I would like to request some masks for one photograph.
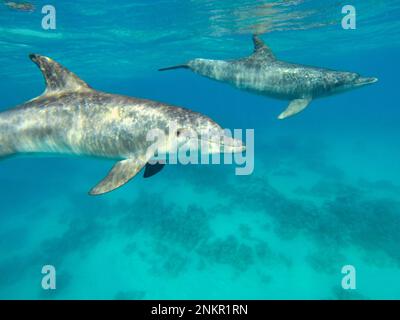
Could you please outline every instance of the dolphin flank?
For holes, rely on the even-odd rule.
[[[313,99],[331,95],[363,86],[374,83],[379,79],[375,78],[363,77],[356,73],[337,71],[285,62],[277,59],[271,50],[257,35],[253,35],[254,51],[251,56],[239,59],[227,61],[223,60],[197,59],[191,60],[186,64],[159,69],[161,71],[183,68],[187,68],[203,76],[219,81],[228,83],[240,89],[267,96],[290,101],[290,103],[286,110],[279,115],[278,119],[283,119],[296,114],[305,109]]]
[[[231,152],[241,152],[245,148],[241,141],[226,136],[224,141],[211,139],[223,130],[219,125],[204,115],[182,108],[168,105],[153,101],[106,93],[95,90],[67,69],[48,57],[31,54],[30,59],[37,64],[43,74],[46,84],[46,91],[40,96],[16,107],[0,113],[0,158],[22,153],[54,153],[84,155],[115,159],[117,162],[107,176],[89,192],[93,195],[102,194],[113,190],[125,184],[145,167],[144,177],[149,177],[159,172],[163,167],[162,163],[149,163],[157,151],[172,152],[181,146],[188,143],[204,142],[208,144],[208,153]],[[177,130],[161,141],[148,141],[147,134],[152,129],[168,133],[171,123],[177,124]],[[192,130],[201,134],[190,139],[181,132]],[[208,140],[201,140],[204,136]]]

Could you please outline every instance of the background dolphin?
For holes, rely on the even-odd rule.
[[[243,142],[228,137],[213,139],[216,135],[221,133],[222,128],[208,117],[189,110],[148,100],[133,98],[96,91],[70,71],[48,57],[33,54],[29,57],[36,63],[42,72],[47,86],[45,92],[39,97],[7,111],[0,113],[0,158],[20,153],[57,153],[85,155],[115,159],[118,161],[110,172],[89,194],[95,195],[106,193],[123,185],[135,176],[145,166],[145,178],[154,175],[162,168],[162,164],[148,165],[149,161],[154,157],[156,151],[173,152],[179,147],[190,143],[194,145],[206,136],[208,145],[208,153],[225,152],[240,152],[244,150]],[[167,133],[172,122],[178,129],[157,145],[152,141],[148,141],[147,134],[152,128]],[[183,133],[189,130],[199,133],[199,136],[189,138]]]
[[[201,75],[212,79],[231,84],[238,88],[255,93],[272,97],[291,101],[287,109],[279,115],[278,119],[283,119],[298,113],[308,106],[312,99],[327,96],[377,82],[378,78],[365,78],[356,73],[338,71],[295,64],[278,60],[270,49],[257,35],[253,35],[254,49],[253,54],[248,57],[229,61],[220,60],[198,59],[191,60],[187,64],[159,69],[161,71],[183,68],[187,68]]]

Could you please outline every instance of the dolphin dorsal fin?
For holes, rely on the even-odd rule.
[[[42,73],[46,83],[46,89],[43,95],[50,94],[55,92],[70,91],[80,91],[91,90],[91,87],[76,75],[55,61],[47,57],[36,54],[30,54],[29,56],[32,61],[38,66]]]
[[[275,56],[270,48],[264,43],[262,39],[260,39],[258,35],[254,34],[252,38],[253,38],[254,47],[254,51],[252,56],[256,58],[269,59],[274,60],[276,59]]]

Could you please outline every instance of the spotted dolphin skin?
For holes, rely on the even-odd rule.
[[[240,152],[245,149],[241,141],[228,137],[223,140],[213,140],[213,135],[222,130],[220,126],[204,115],[185,109],[147,100],[105,93],[93,89],[74,74],[48,57],[33,54],[29,57],[37,64],[44,76],[46,84],[46,90],[41,96],[16,107],[0,113],[0,158],[22,153],[55,153],[84,155],[115,159],[117,162],[107,176],[89,192],[93,195],[102,194],[113,190],[125,184],[144,168],[144,176],[148,177],[157,173],[164,165],[149,163],[155,155],[155,150],[173,151],[177,147],[201,141],[202,137],[207,137],[208,153],[231,152]],[[147,133],[153,129],[167,133],[172,122],[177,125],[177,129],[163,140],[158,141],[159,145],[147,137]],[[198,137],[189,137],[181,133],[185,130],[192,130],[199,133]]]
[[[296,114],[305,109],[313,99],[331,95],[374,83],[379,79],[371,77],[361,77],[358,73],[345,72],[313,67],[290,63],[278,60],[270,49],[257,35],[253,35],[254,51],[252,55],[241,59],[228,61],[220,60],[198,59],[191,60],[187,64],[171,67],[159,69],[161,71],[182,68],[187,68],[201,75],[212,79],[230,84],[240,89],[267,96],[290,101],[290,103],[286,110],[279,115],[278,119],[283,119]]]

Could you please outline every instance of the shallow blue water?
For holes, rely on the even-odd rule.
[[[41,29],[41,7],[49,2],[33,1],[35,12],[16,11],[0,2],[0,109],[4,110],[39,95],[44,89],[41,73],[27,57],[31,52],[47,55],[65,65],[96,89],[166,102],[207,114],[225,128],[255,129],[255,170],[251,176],[234,176],[234,166],[169,166],[151,180],[138,177],[122,188],[102,197],[89,197],[86,192],[107,173],[114,162],[106,160],[66,157],[17,157],[0,161],[0,298],[57,299],[65,298],[122,299],[302,298],[307,299],[400,298],[400,173],[398,81],[400,45],[399,31],[400,1],[351,1],[357,10],[357,30],[342,30],[341,25],[343,1],[151,1],[108,1],[57,1],[57,29],[48,31]],[[303,113],[282,122],[275,117],[286,108],[287,102],[254,95],[201,77],[186,70],[157,73],[157,68],[181,63],[196,57],[229,59],[248,55],[252,50],[251,33],[259,32],[278,58],[294,62],[351,71],[380,78],[373,86],[314,101]],[[41,287],[41,267],[47,264],[55,265],[57,272],[57,290],[45,292]],[[357,289],[342,290],[342,266],[351,264],[356,268]]]

